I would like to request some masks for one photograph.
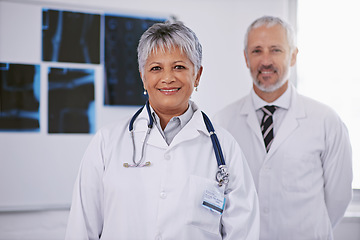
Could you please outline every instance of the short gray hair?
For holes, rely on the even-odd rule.
[[[167,50],[171,50],[175,47],[179,47],[180,51],[185,53],[189,59],[194,65],[195,69],[195,75],[201,67],[202,57],[202,47],[195,33],[191,29],[187,27],[181,22],[176,21],[174,22],[156,23],[143,33],[140,39],[139,44],[137,49],[138,53],[138,57],[139,71],[144,75],[144,68],[146,61],[150,54],[157,51],[157,48],[159,48],[163,51]]]
[[[244,42],[244,46],[245,54],[247,54],[248,46],[248,39],[250,31],[261,26],[264,26],[271,27],[278,24],[282,26],[286,32],[288,43],[290,47],[290,52],[291,52],[296,48],[295,37],[295,33],[293,27],[289,24],[283,20],[277,17],[269,16],[264,16],[262,17],[257,19],[249,26],[245,35]]]

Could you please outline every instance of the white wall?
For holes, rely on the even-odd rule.
[[[251,81],[243,57],[243,36],[247,25],[256,18],[265,14],[276,15],[287,19],[288,11],[288,4],[286,0],[267,1],[263,0],[247,1],[226,0],[222,1],[214,0],[187,0],[178,2],[159,0],[150,1],[138,0],[127,1],[119,0],[107,0],[103,1],[93,0],[0,0],[0,62],[41,64],[40,103],[40,133],[18,133],[0,132],[0,149],[3,166],[0,170],[0,192],[4,193],[0,201],[0,210],[23,210],[64,206],[70,204],[71,198],[71,191],[82,155],[92,136],[84,134],[47,134],[47,67],[64,67],[64,63],[41,62],[41,15],[42,8],[52,8],[72,11],[81,11],[101,14],[109,12],[123,14],[153,16],[164,16],[173,15],[194,30],[197,34],[203,46],[203,63],[204,69],[198,92],[193,93],[193,98],[210,117],[218,110],[229,103],[248,93],[251,86]],[[104,95],[103,86],[103,70],[101,65],[72,64],[73,67],[86,68],[90,67],[95,69],[95,101],[96,117],[95,121],[98,128],[127,114],[135,112],[136,108],[132,107],[104,107],[102,101]]]
[[[20,4],[38,4],[50,7],[60,5],[63,9],[84,8],[94,9],[98,8],[107,9],[121,13],[129,12],[139,14],[159,14],[164,15],[173,14],[196,32],[203,46],[203,62],[204,70],[198,92],[194,93],[193,98],[202,108],[206,112],[211,115],[224,106],[246,94],[251,89],[251,81],[243,57],[243,36],[248,25],[256,18],[266,14],[278,16],[288,20],[293,16],[289,12],[289,4],[292,0],[195,0],[174,1],[170,0],[133,0],[129,1],[121,0],[49,0],[45,1],[25,0],[0,0],[0,2],[14,2]],[[63,239],[69,210],[65,207],[63,210],[45,209],[38,211],[16,211],[0,212],[0,240],[24,239],[29,240],[42,240]],[[68,167],[59,164],[59,169],[62,173],[67,194],[63,197],[70,203],[72,183],[75,179],[78,166],[84,146],[72,147],[74,159],[68,159],[69,163]],[[0,152],[6,148],[10,147],[7,140],[0,133]],[[40,166],[30,163],[37,160],[29,156],[28,172]],[[115,119],[120,117],[123,111],[119,110],[107,112]],[[97,128],[107,123],[112,119],[99,119]],[[1,168],[6,168],[7,162],[1,157]],[[354,221],[350,222],[345,228],[354,226]],[[9,61],[12,59],[2,59],[0,53],[0,61]],[[60,160],[49,158],[48,162]],[[38,142],[33,141],[34,148]],[[0,35],[0,46],[3,37]],[[42,170],[46,172],[46,166]],[[32,189],[28,189],[29,195]],[[21,174],[26,174],[26,170]],[[358,221],[355,226],[359,226]]]
[[[69,64],[48,62],[41,61],[41,28],[42,8],[47,8],[95,13],[99,14],[108,13],[114,13],[134,15],[157,16],[162,17],[172,15],[182,21],[196,32],[203,46],[203,61],[204,71],[200,82],[199,91],[193,94],[193,98],[210,117],[218,110],[229,103],[248,93],[251,86],[251,81],[243,57],[243,36],[247,25],[256,18],[265,14],[271,14],[285,18],[288,14],[288,5],[286,0],[267,1],[263,0],[249,1],[186,0],[181,3],[161,0],[148,1],[142,0],[125,1],[113,0],[100,1],[96,0],[0,0],[0,62],[40,65],[40,133],[22,133],[0,132],[0,149],[3,166],[0,170],[0,192],[4,193],[0,201],[0,211],[7,210],[24,210],[65,206],[70,205],[72,189],[81,157],[92,135],[88,134],[47,134],[47,67],[69,67]],[[95,101],[96,117],[95,121],[98,128],[135,111],[137,107],[111,107],[103,105],[104,92],[103,73],[102,65],[72,64],[71,67],[90,68],[95,69]]]

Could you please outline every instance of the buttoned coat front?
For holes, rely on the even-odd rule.
[[[133,150],[132,140],[128,129],[130,117],[113,125],[102,128],[93,138],[84,156],[75,185],[73,198],[66,235],[66,239],[102,239],[106,240],[119,239],[129,240],[166,239],[202,239],[211,240],[230,239],[237,240],[244,239],[248,240],[259,239],[259,215],[258,200],[251,174],[240,148],[234,138],[226,131],[220,127],[215,126],[229,172],[229,184],[218,189],[215,177],[218,168],[211,140],[200,112],[197,108],[192,118],[168,145],[157,128],[153,126],[146,144],[144,140],[147,131],[148,115],[145,108],[137,118],[134,124],[136,153],[135,157],[137,161],[141,155],[141,146],[145,143],[144,162],[151,161],[150,167],[124,168],[123,163],[132,164]],[[217,189],[225,200],[225,207],[222,215],[202,206],[205,191]]]
[[[261,225],[260,240],[275,240],[279,239],[288,240],[326,240],[333,239],[332,234],[333,229],[343,216],[352,196],[352,166],[351,149],[347,129],[336,113],[328,107],[322,104],[297,93],[294,87],[290,85],[292,92],[290,107],[277,132],[269,152],[266,152],[259,122],[250,94],[217,113],[214,120],[230,132],[240,144],[250,167],[259,196]]]

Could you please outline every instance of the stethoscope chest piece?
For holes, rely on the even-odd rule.
[[[137,164],[130,165],[129,163],[125,163],[124,162],[123,167],[127,168],[132,167],[144,167],[149,166],[152,164],[150,163],[152,162],[148,161],[143,164],[135,165]]]
[[[147,142],[147,140],[150,134],[151,130],[153,126],[153,119],[150,113],[150,108],[149,103],[147,100],[146,105],[146,106],[149,118],[148,128],[143,145],[142,144],[141,155],[139,161],[136,161],[135,158],[136,149],[135,146],[135,141],[133,127],[135,120],[141,112],[143,108],[143,107],[138,110],[135,114],[130,121],[129,126],[129,131],[131,136],[133,148],[133,164],[125,163],[124,162],[123,167],[127,168],[132,167],[146,167],[151,165],[152,164],[148,161],[143,164],[145,152],[145,146]]]
[[[227,169],[225,165],[221,165],[220,164],[219,169],[216,174],[216,179],[218,183],[218,186],[221,187],[224,185],[228,184],[229,180],[229,174]]]

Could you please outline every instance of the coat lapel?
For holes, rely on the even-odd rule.
[[[291,103],[288,111],[285,116],[279,129],[275,137],[271,147],[267,155],[265,160],[269,159],[276,151],[281,145],[287,137],[288,138],[290,134],[291,135],[293,131],[299,127],[299,123],[297,119],[304,118],[306,115],[303,103],[300,101],[299,96],[294,86],[290,86],[292,87],[292,94]]]
[[[175,137],[169,147],[158,129],[155,125],[152,127],[151,132],[147,141],[147,144],[155,146],[161,148],[165,149],[170,147],[171,148],[176,145],[180,143],[194,138],[200,135],[200,131],[209,136],[209,134],[204,123],[202,115],[196,104],[192,103],[195,110],[193,117]],[[148,129],[147,125],[148,123],[148,116],[146,108],[144,108],[137,118],[134,124],[134,132],[138,135],[143,133],[142,142],[144,142],[145,136]]]
[[[263,138],[262,136],[260,127],[259,122],[257,118],[256,112],[251,98],[251,94],[248,94],[244,103],[240,111],[240,114],[245,115],[247,115],[246,120],[247,124],[261,144],[263,144]],[[264,146],[264,150],[265,152],[265,148]]]
[[[146,134],[148,130],[148,127],[149,117],[145,106],[144,108],[137,118],[134,124],[134,132],[135,134],[140,136],[142,133],[142,142],[144,142]],[[155,146],[161,148],[167,148],[168,146],[166,142],[157,128],[154,123],[147,141],[147,144]]]
[[[201,131],[202,132],[207,135],[210,136],[206,128],[201,112],[195,104],[196,103],[193,103],[193,107],[195,107],[195,111],[191,119],[175,137],[171,143],[170,148],[182,142],[193,139],[199,136]]]

